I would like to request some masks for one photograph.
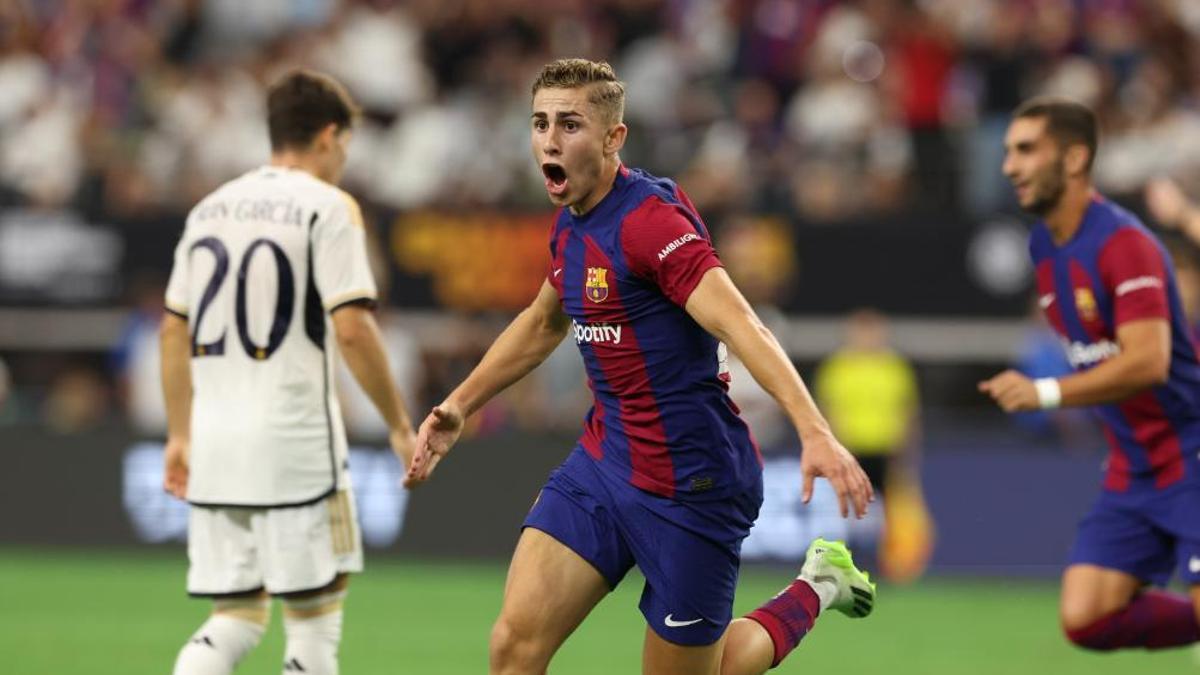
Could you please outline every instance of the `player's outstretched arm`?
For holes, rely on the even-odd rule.
[[[475,369],[422,423],[417,440],[417,449],[407,480],[417,482],[426,480],[443,456],[449,451],[461,432],[465,420],[494,396],[529,373],[547,358],[561,342],[569,330],[569,320],[561,308],[555,289],[546,280],[533,302],[515,318],[494,342]]]
[[[166,410],[168,434],[164,455],[164,490],[181,499],[185,499],[188,479],[188,455],[190,443],[190,417],[192,398],[192,386],[190,372],[191,347],[187,320],[174,314],[165,314],[160,327],[161,381]]]
[[[1126,399],[1146,389],[1166,382],[1169,374],[1171,351],[1171,330],[1166,319],[1140,319],[1121,324],[1116,331],[1120,352],[1094,367],[1059,379],[1053,383],[1042,381],[1041,385],[1019,372],[1010,369],[978,384],[980,391],[990,396],[1006,412],[1028,411],[1062,406],[1083,406],[1110,403]]]
[[[706,272],[688,298],[684,308],[705,329],[728,346],[742,361],[756,381],[783,407],[799,434],[803,444],[802,469],[804,480],[802,498],[806,504],[811,498],[814,478],[820,476],[827,478],[837,492],[843,517],[848,516],[851,505],[857,517],[863,517],[873,496],[871,485],[856,459],[837,441],[790,360],[772,333],[765,327],[723,269],[716,266]]]
[[[1160,177],[1149,181],[1144,190],[1144,198],[1148,209],[1155,219],[1164,227],[1181,231],[1193,244],[1200,245],[1200,207],[1189,199],[1180,186],[1170,178]]]
[[[357,305],[344,305],[333,312],[332,321],[340,350],[353,376],[368,396],[388,425],[391,447],[407,469],[411,464],[415,443],[414,431],[402,396],[393,381],[381,335],[373,314],[368,308]]]

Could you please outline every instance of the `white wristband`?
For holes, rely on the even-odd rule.
[[[1040,407],[1045,410],[1058,408],[1061,403],[1062,397],[1060,385],[1056,378],[1039,378],[1034,381]]]

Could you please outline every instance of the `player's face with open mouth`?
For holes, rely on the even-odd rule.
[[[584,87],[570,89],[552,88],[541,89],[534,95],[531,122],[531,144],[533,155],[543,174],[546,189],[552,203],[558,206],[572,206],[585,202],[597,187],[603,164],[604,140],[607,128],[595,107],[588,100],[589,89]]]
[[[1047,121],[1042,118],[1017,118],[1010,124],[1005,141],[1005,156],[1003,171],[1013,185],[1019,205],[1028,212],[1044,215],[1056,206],[1065,189],[1066,174],[1062,149],[1046,132]]]

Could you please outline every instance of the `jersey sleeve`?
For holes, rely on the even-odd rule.
[[[1166,266],[1161,251],[1149,235],[1133,227],[1126,227],[1119,230],[1109,238],[1100,251],[1098,263],[1103,283],[1113,300],[1114,327],[1137,319],[1156,318],[1169,319],[1169,306],[1167,295]]]
[[[685,305],[692,292],[709,269],[722,265],[711,244],[697,229],[681,208],[652,197],[627,216],[622,228],[621,243],[631,272],[655,283],[670,300],[680,306]]]
[[[176,246],[170,275],[165,293],[164,304],[165,309],[170,313],[186,319],[189,313],[189,264],[190,260],[189,251],[189,239],[186,229]]]
[[[315,282],[325,310],[331,312],[346,304],[367,304],[373,306],[376,301],[377,293],[367,254],[365,230],[360,209],[356,201],[347,194],[341,193],[341,198],[335,204],[326,218],[319,220],[314,227],[313,240],[313,261]]]

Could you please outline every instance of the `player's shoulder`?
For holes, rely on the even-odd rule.
[[[622,167],[626,203],[634,210],[641,208],[669,211],[685,206],[681,191],[675,181],[669,178],[656,176],[642,169]]]
[[[665,224],[673,222],[695,225],[691,212],[691,205],[676,183],[672,179],[655,176],[641,169],[624,169],[627,173],[624,178],[626,183],[624,190],[625,210],[620,222],[624,226],[650,223],[657,224]]]
[[[313,212],[318,216],[316,221],[317,227],[329,223],[348,224],[359,227],[363,226],[362,209],[357,199],[347,191],[336,185],[325,181],[305,171],[297,170],[283,170],[275,176],[285,185],[290,197],[295,198],[302,207]]]
[[[346,216],[350,224],[359,227],[363,227],[364,223],[361,207],[356,198],[348,192],[336,186],[325,183],[323,184],[332,190],[331,197],[333,204],[332,208],[343,212]]]
[[[1153,234],[1144,224],[1138,216],[1115,202],[1096,193],[1087,215],[1097,237],[1106,240],[1114,236],[1156,239]]]

